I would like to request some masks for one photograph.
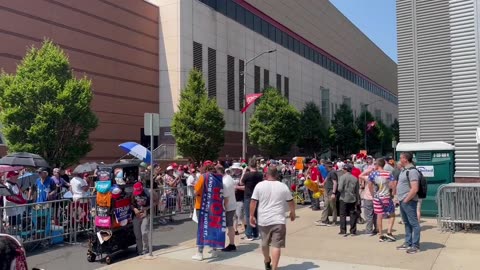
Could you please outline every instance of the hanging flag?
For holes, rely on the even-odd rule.
[[[244,108],[243,107],[241,111],[243,114],[247,110],[250,105],[254,103],[256,99],[260,98],[263,94],[261,93],[256,93],[254,94],[247,94],[246,97],[246,104]]]
[[[367,131],[371,131],[374,127],[375,129],[376,123],[376,121],[372,121],[368,123],[367,126]]]

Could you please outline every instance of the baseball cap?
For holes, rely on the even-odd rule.
[[[111,189],[112,197],[113,199],[117,199],[121,197],[122,190],[120,189],[118,185],[113,185]]]
[[[133,186],[133,194],[136,196],[138,196],[142,194],[143,190],[143,184],[140,182],[136,182]]]
[[[353,166],[349,164],[345,164],[343,167],[343,169],[349,172],[351,172],[353,168]]]
[[[207,161],[204,161],[203,166],[205,167],[210,166],[214,163],[213,162],[209,160],[205,160]]]
[[[166,171],[174,170],[174,167],[172,166],[168,166],[166,169]]]
[[[317,158],[316,160],[315,158],[313,159],[309,162],[314,163],[318,164]]]
[[[373,159],[373,158],[370,154],[369,156],[368,154],[367,159]]]
[[[17,171],[11,171],[9,172],[8,172],[6,177],[9,178],[14,176],[18,176],[19,174],[19,172]]]
[[[45,167],[41,167],[36,171],[40,173],[42,172],[44,172],[48,173],[48,169]]]
[[[174,163],[171,164],[171,165],[174,169],[178,168],[178,164],[174,162]]]
[[[333,167],[333,163],[330,161],[326,162],[325,165],[329,167]]]

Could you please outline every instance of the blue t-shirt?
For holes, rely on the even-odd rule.
[[[323,179],[326,179],[328,175],[328,172],[325,166],[323,165],[319,165],[319,167],[318,167]]]
[[[43,184],[40,177],[36,181],[37,195],[36,202],[39,203],[48,201],[48,194],[56,189],[56,186],[54,181],[49,177],[48,176],[44,183]]]

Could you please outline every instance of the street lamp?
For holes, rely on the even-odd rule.
[[[275,52],[276,52],[276,48],[271,50],[265,51],[246,61],[244,65],[243,72],[243,81],[244,103],[246,100],[246,70],[248,63],[249,63],[261,56],[265,54],[269,54]],[[245,111],[243,114],[243,121],[242,142],[242,159],[246,159],[247,146],[246,141],[246,116],[247,112]]]
[[[368,154],[367,143],[367,122],[366,118],[367,112],[367,107],[383,100],[378,100],[368,104],[364,104],[364,148],[367,152]]]

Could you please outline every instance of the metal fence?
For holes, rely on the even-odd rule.
[[[37,243],[43,246],[60,243],[66,239],[70,242],[74,242],[78,233],[92,230],[92,219],[91,210],[95,207],[95,197],[89,197],[75,202],[69,199],[63,199],[39,203],[33,203],[20,205],[1,207],[0,211],[2,214],[2,222],[0,222],[0,232],[7,233],[21,239],[23,243]]]
[[[439,227],[442,231],[451,230],[456,230],[459,226],[467,224],[473,225],[476,224],[480,224],[480,184],[468,183],[464,184],[458,183],[452,183],[439,186],[438,191],[437,190],[436,200],[438,208],[438,223]]]
[[[70,199],[63,199],[39,203],[0,207],[0,232],[9,234],[14,236],[21,240],[24,244],[32,244],[46,246],[63,242],[76,243],[78,234],[93,231],[94,231],[94,220],[96,212],[96,195],[78,200],[74,202]],[[172,219],[175,215],[193,213],[194,201],[193,191],[188,193],[187,187],[180,187],[178,188],[163,188],[155,190],[158,199],[153,207],[153,216],[155,220],[162,223],[167,222],[167,218]]]

